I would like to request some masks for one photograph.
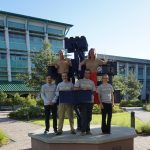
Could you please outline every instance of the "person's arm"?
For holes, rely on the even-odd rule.
[[[58,84],[55,92],[55,96],[52,101],[54,103],[56,103],[59,95],[59,84]]]
[[[41,91],[41,97],[43,101],[46,101],[45,93],[44,88],[44,86],[42,86]]]
[[[99,61],[99,65],[103,65],[107,64],[108,61],[103,61],[105,60],[98,59]]]
[[[83,60],[83,61],[79,63],[79,65],[78,70],[81,71],[82,64],[83,65],[85,65],[86,61],[87,60]]]
[[[72,66],[72,64],[70,59],[67,59],[69,67],[70,66]]]
[[[113,89],[111,93],[112,103],[112,107],[114,107],[114,98]]]
[[[104,108],[101,100],[101,91],[99,86],[98,88],[98,92],[97,90],[98,94],[98,98],[100,103],[100,108],[103,109]]]

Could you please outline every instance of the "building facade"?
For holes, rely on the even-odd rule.
[[[150,60],[145,59],[141,59],[125,57],[116,56],[110,55],[106,55],[98,54],[98,56],[96,57],[107,60],[112,60],[117,62],[117,75],[120,75],[126,77],[131,71],[134,75],[135,74],[136,79],[139,80],[142,85],[141,94],[141,99],[146,99],[147,97],[150,98]]]
[[[67,33],[72,26],[72,25],[64,23],[38,18],[33,17],[29,16],[2,11],[0,11],[0,91],[4,91],[2,85],[5,81],[5,88],[8,82],[9,86],[13,83],[17,81],[16,76],[19,73],[31,73],[32,65],[31,58],[30,56],[34,53],[39,52],[43,45],[43,40],[48,40],[50,43],[54,52],[59,52],[57,51],[64,47],[64,39]]]

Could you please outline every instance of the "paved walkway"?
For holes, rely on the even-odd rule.
[[[27,122],[18,121],[10,119],[7,116],[8,112],[1,112],[0,110],[0,128],[4,130],[7,135],[8,135],[11,140],[11,142],[7,145],[4,146],[0,148],[2,150],[31,150],[31,141],[29,136],[28,138],[28,133],[30,132],[41,128],[41,126],[35,125],[31,123]],[[150,136],[137,136],[134,140],[134,150],[150,150]],[[145,117],[145,116],[149,115],[149,113],[145,113],[144,111],[144,119]],[[147,118],[150,119],[150,116]],[[141,114],[140,113],[138,110],[139,114]],[[142,113],[143,111],[140,112]]]

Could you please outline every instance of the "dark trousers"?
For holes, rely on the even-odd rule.
[[[111,125],[112,111],[112,104],[104,103],[102,103],[104,108],[105,109],[100,110],[102,111],[102,124],[101,128],[103,133],[110,133],[111,131]]]
[[[81,132],[89,132],[90,130],[90,123],[92,119],[92,113],[93,103],[83,103],[79,106],[81,106]]]
[[[45,130],[48,131],[49,131],[50,125],[49,121],[51,113],[52,113],[53,123],[53,127],[54,131],[57,131],[57,104],[53,104],[55,105],[46,105],[44,106],[45,112],[45,126],[46,126]]]
[[[81,130],[81,109],[80,104],[78,104],[74,106],[74,109],[77,116],[77,130]]]

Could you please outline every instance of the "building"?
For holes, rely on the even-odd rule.
[[[32,91],[34,89],[27,89],[24,85],[17,81],[16,76],[19,73],[27,73],[27,71],[30,75],[32,68],[31,55],[36,52],[39,52],[43,44],[43,40],[45,39],[49,41],[52,45],[52,49],[56,52],[62,48],[64,48],[64,39],[69,30],[72,26],[73,25],[68,24],[44,19],[18,14],[2,11],[0,11],[0,91],[4,91],[10,93],[19,91],[25,93],[29,91]]]
[[[142,99],[146,99],[148,96],[150,99],[150,60],[145,59],[141,59],[125,57],[116,56],[110,55],[106,55],[98,54],[98,56],[96,57],[103,59],[112,60],[117,62],[117,75],[120,75],[126,77],[131,72],[135,74],[136,79],[138,79],[142,85],[141,93],[141,97]]]

